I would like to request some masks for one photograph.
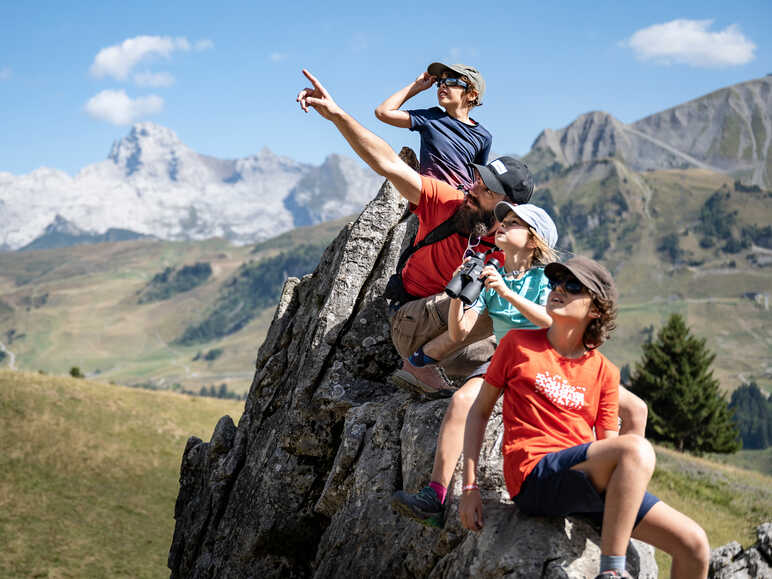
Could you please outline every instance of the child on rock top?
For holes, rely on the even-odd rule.
[[[395,93],[375,109],[375,116],[387,124],[420,132],[420,174],[432,177],[455,186],[470,187],[475,180],[471,163],[486,165],[492,142],[491,134],[469,115],[473,107],[481,105],[485,86],[482,75],[473,67],[461,64],[447,65],[435,61],[413,82]],[[428,109],[400,110],[404,103],[417,94],[430,88],[436,82],[439,107],[432,107]]]

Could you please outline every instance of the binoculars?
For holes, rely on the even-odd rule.
[[[466,261],[458,272],[448,283],[445,289],[445,293],[451,297],[460,299],[466,305],[470,305],[478,298],[484,286],[484,278],[480,278],[482,271],[485,266],[486,253],[476,253]],[[488,264],[498,268],[500,264],[497,259],[492,257],[488,260]]]

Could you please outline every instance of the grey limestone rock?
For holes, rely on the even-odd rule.
[[[772,578],[772,522],[767,522],[756,528],[757,541],[754,545],[744,550],[738,542],[733,542],[717,548],[712,551],[708,578],[715,579],[751,579]]]
[[[228,416],[220,420],[209,443],[191,437],[182,458],[179,493],[175,509],[176,526],[168,560],[172,578],[247,577],[592,577],[599,560],[599,532],[583,520],[530,518],[520,515],[506,496],[501,469],[501,417],[498,409],[489,423],[485,440],[480,481],[485,501],[486,528],[478,535],[462,529],[458,516],[459,476],[451,486],[444,529],[428,529],[393,512],[389,499],[396,489],[416,490],[425,484],[431,469],[436,435],[448,402],[419,400],[389,384],[386,378],[400,361],[391,344],[382,289],[393,270],[412,222],[400,220],[406,204],[388,182],[354,222],[347,225],[326,251],[314,274],[286,282],[270,328],[257,356],[256,371],[243,414],[236,427]],[[629,550],[630,570],[639,577],[657,576],[652,548],[633,541]]]

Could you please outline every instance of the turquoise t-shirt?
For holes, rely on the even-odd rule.
[[[494,332],[497,342],[500,342],[509,330],[518,328],[523,329],[534,329],[539,328],[527,319],[518,309],[503,298],[494,289],[484,288],[479,297],[470,307],[479,314],[486,310],[492,319]],[[510,290],[528,300],[544,306],[549,293],[548,280],[542,267],[533,268],[529,270],[519,279],[507,278],[502,266],[498,270]]]

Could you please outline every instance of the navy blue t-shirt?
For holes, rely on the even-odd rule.
[[[410,130],[419,132],[421,136],[420,153],[420,173],[440,180],[455,186],[460,184],[471,186],[474,180],[474,171],[468,167],[468,163],[487,164],[492,141],[492,135],[478,123],[471,126],[456,120],[439,107],[433,107],[428,109],[410,110],[411,125]]]

